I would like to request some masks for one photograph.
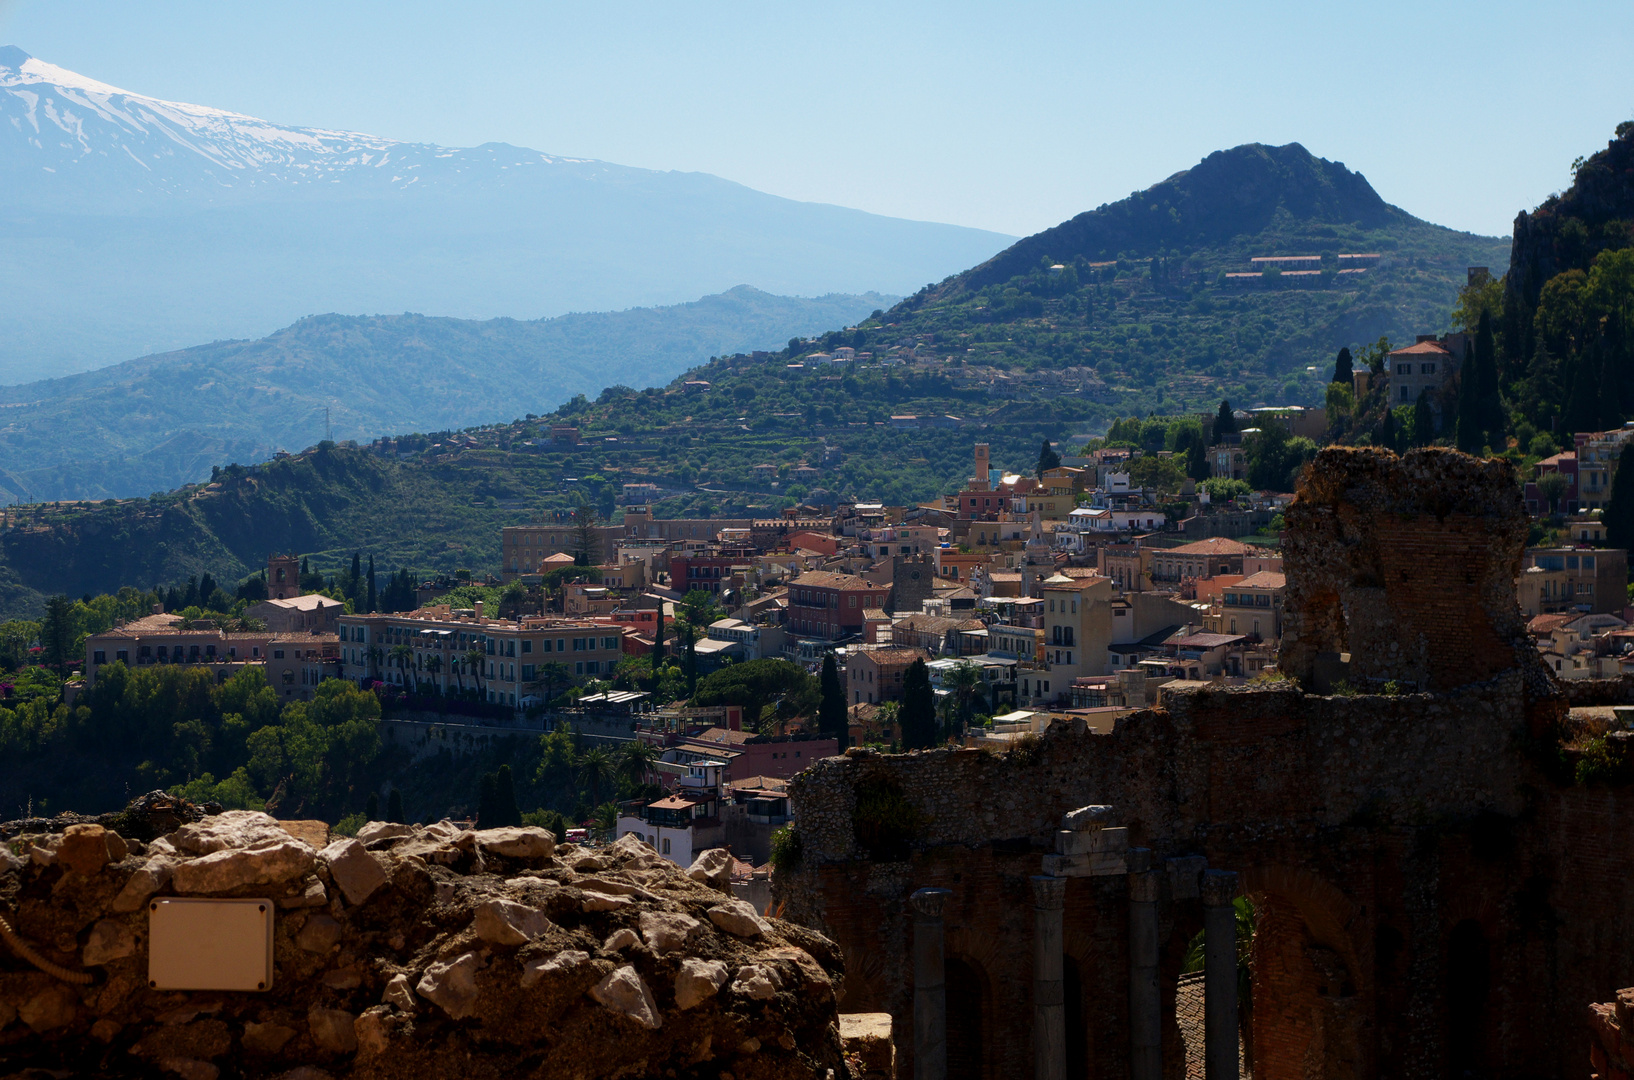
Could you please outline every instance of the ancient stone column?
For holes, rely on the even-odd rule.
[[[1031,880],[1035,902],[1035,927],[1033,949],[1035,1019],[1034,1024],[1035,1070],[1036,1080],[1065,1080],[1065,1023],[1063,981],[1064,902],[1066,878],[1034,875]]]
[[[1238,890],[1238,876],[1234,871],[1207,870],[1202,876],[1201,889],[1204,917],[1205,1048],[1205,1080],[1236,1080],[1239,1073],[1238,975],[1235,908],[1233,902]]]
[[[945,1080],[947,1068],[946,1052],[947,1028],[945,981],[943,905],[952,892],[939,888],[921,888],[909,897],[914,910],[914,1046],[915,1080]]]
[[[1158,908],[1160,873],[1150,869],[1150,851],[1143,849],[1131,849],[1128,879],[1130,904],[1129,925],[1129,945],[1131,1080],[1162,1080],[1161,1011],[1158,977]]]

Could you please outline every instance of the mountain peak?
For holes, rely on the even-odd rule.
[[[16,70],[20,70],[24,63],[34,58],[30,54],[15,46],[9,45],[0,45],[0,68],[8,68]]]
[[[1278,146],[1250,143],[1212,153],[1197,164],[1116,203],[1108,204],[1023,240],[963,276],[953,288],[979,288],[1033,270],[1041,259],[1103,261],[1122,257],[1143,258],[1167,251],[1183,251],[1260,233],[1283,215],[1300,222],[1377,227],[1408,218],[1403,212],[1387,204],[1360,173],[1314,155],[1297,142]]]

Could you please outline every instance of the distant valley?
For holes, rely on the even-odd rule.
[[[217,343],[138,359],[95,371],[21,386],[0,387],[0,502],[143,496],[211,476],[211,466],[262,461],[280,448],[298,452],[332,434],[338,440],[458,428],[552,410],[580,393],[595,398],[609,385],[659,386],[711,356],[783,347],[790,337],[858,323],[897,298],[873,294],[803,298],[774,296],[745,286],[687,304],[523,322],[510,319],[476,321],[420,316],[312,316],[261,340]]]
[[[521,318],[677,304],[746,283],[775,294],[807,296],[880,290],[904,294],[988,257],[1013,238],[980,230],[891,218],[774,197],[710,175],[643,170],[496,144],[460,149],[406,143],[364,134],[284,126],[205,106],[164,101],[107,85],[0,46],[0,384],[30,382],[218,339],[258,338],[313,312],[424,313],[473,319]]]

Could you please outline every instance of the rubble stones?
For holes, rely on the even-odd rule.
[[[151,858],[126,881],[123,888],[113,901],[111,907],[112,911],[119,913],[135,912],[141,909],[150,897],[158,893],[171,879],[173,868],[171,862],[162,858]]]
[[[224,894],[248,887],[280,883],[309,872],[314,865],[315,855],[310,845],[286,837],[282,840],[260,841],[256,847],[224,849],[180,863],[175,867],[172,880],[177,892],[184,894]]]
[[[343,933],[343,929],[340,923],[332,917],[320,913],[309,917],[296,935],[296,943],[302,950],[317,954],[328,954],[338,943]]]
[[[607,938],[603,945],[603,950],[609,952],[617,952],[640,943],[641,939],[634,930],[627,928],[620,928]]]
[[[386,884],[389,878],[378,862],[357,839],[340,839],[323,848],[319,855],[329,867],[331,876],[345,896],[348,903],[355,906],[364,902],[377,889]]]
[[[738,937],[750,938],[762,936],[767,931],[767,926],[750,903],[742,900],[731,900],[708,908],[708,917],[714,925]]]
[[[670,952],[681,948],[700,925],[699,921],[686,915],[672,912],[652,911],[643,911],[639,918],[640,932],[648,947],[656,953]]]
[[[625,1015],[647,1029],[658,1029],[662,1023],[652,994],[633,966],[625,965],[608,974],[591,991],[591,996],[611,1011]]]
[[[435,963],[430,965],[416,987],[417,993],[438,1006],[452,1019],[464,1019],[474,1014],[478,996],[476,974],[481,962],[477,954],[468,952],[449,962]]]
[[[689,878],[717,889],[723,892],[730,892],[732,864],[732,857],[725,848],[713,848],[700,853],[686,871]]]
[[[543,912],[523,904],[503,899],[494,899],[482,903],[475,908],[474,928],[479,938],[493,944],[512,946],[521,945],[548,932],[552,925]]]
[[[755,1000],[766,1000],[775,997],[778,987],[777,976],[774,969],[769,966],[760,964],[749,964],[739,968],[731,988],[733,993]]]
[[[104,919],[95,924],[82,951],[82,964],[87,967],[106,965],[112,961],[131,956],[135,950],[135,939],[132,930],[123,922]]]
[[[387,1004],[393,1005],[405,1012],[414,1012],[416,1008],[414,993],[408,975],[398,974],[389,979],[381,999]]]
[[[682,960],[675,984],[675,996],[677,1007],[683,1010],[692,1008],[717,994],[728,978],[728,969],[723,962],[687,958]]]
[[[557,845],[545,856],[536,835],[463,831],[449,823],[375,831],[370,841],[338,840],[319,851],[281,831],[263,814],[209,815],[164,837],[145,837],[137,859],[111,860],[88,877],[57,858],[64,837],[47,823],[7,834],[46,854],[39,863],[11,859],[0,879],[24,936],[57,960],[94,970],[97,983],[82,990],[8,963],[0,974],[0,1010],[6,1051],[73,1075],[98,1054],[97,1074],[122,1078],[214,1069],[252,1080],[269,1080],[303,1061],[346,1080],[420,1080],[458,1059],[464,1076],[536,1075],[541,1080],[610,1080],[618,1076],[738,1074],[762,1080],[843,1074],[834,1001],[841,960],[812,931],[768,919],[761,935],[745,938],[722,929],[708,911],[733,901],[633,839],[605,846]],[[217,895],[273,899],[274,984],[262,994],[164,992],[147,985],[146,902],[208,884],[223,886]],[[382,872],[365,896],[349,895],[342,865],[361,854]],[[768,987],[801,985],[803,992],[766,996],[751,976],[736,995],[725,993],[733,973],[755,963]],[[809,994],[796,971],[799,944],[815,950],[826,969],[807,958],[819,984]],[[751,1069],[735,1049],[751,1036],[763,1044]],[[295,855],[283,869],[268,866],[267,852]],[[43,1034],[19,1023],[19,1009]]]
[[[406,824],[390,822],[368,822],[357,830],[356,839],[366,845],[379,840],[387,840],[412,835],[414,830],[412,826]]]
[[[530,859],[551,857],[555,850],[555,835],[545,828],[531,827],[508,827],[482,830],[475,833],[476,844],[482,849],[507,858]]]
[[[286,841],[293,838],[276,820],[264,813],[249,811],[228,811],[193,824],[183,825],[166,838],[179,853],[195,856]]]
[[[96,873],[109,862],[109,845],[106,831],[102,826],[94,824],[69,825],[56,849],[56,861],[68,870],[88,876]]]
[[[308,1027],[314,1042],[321,1048],[332,1053],[352,1053],[358,1049],[358,1042],[354,1030],[354,1017],[349,1012],[313,1005],[308,1014]]]
[[[49,1031],[68,1026],[76,1019],[79,1003],[77,996],[68,986],[53,982],[21,1004],[17,1011],[18,1018],[31,1029],[38,1033]]]
[[[550,958],[530,961],[525,964],[520,982],[521,989],[531,989],[543,979],[554,974],[569,972],[589,961],[589,953],[578,950],[565,950]]]

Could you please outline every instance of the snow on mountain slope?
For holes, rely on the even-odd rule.
[[[0,60],[0,385],[48,378],[218,339],[257,338],[312,313],[366,314],[411,311],[469,319],[521,318],[677,304],[743,284],[783,296],[908,292],[984,260],[1012,239],[998,234],[778,198],[708,174],[656,171],[551,155],[498,143],[463,149],[402,142],[359,133],[287,126],[207,106],[172,102],[105,84],[4,46]]]

